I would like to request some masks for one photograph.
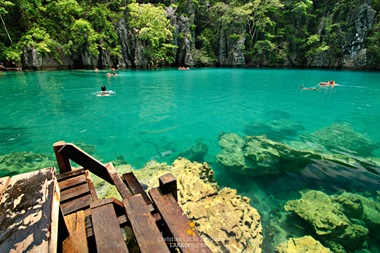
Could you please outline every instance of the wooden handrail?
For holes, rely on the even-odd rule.
[[[105,165],[100,162],[90,155],[75,145],[71,143],[65,143],[58,151],[59,154],[63,154],[66,158],[71,160],[80,165],[85,169],[89,171],[103,179],[113,185],[115,185],[115,183],[108,171]]]

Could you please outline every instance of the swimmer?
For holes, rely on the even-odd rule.
[[[108,96],[111,94],[105,89],[107,88],[103,85],[102,87],[101,85],[101,92],[96,95],[98,96]]]
[[[305,87],[303,83],[300,88],[302,90],[318,90],[318,88],[316,87]]]
[[[109,77],[111,76],[111,73],[108,73],[106,74],[108,78]]]

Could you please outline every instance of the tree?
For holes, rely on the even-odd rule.
[[[13,43],[12,40],[2,16],[3,15],[8,13],[6,9],[6,7],[13,6],[13,3],[10,2],[5,0],[0,0],[0,18],[2,22],[4,29],[11,44]]]
[[[144,4],[132,3],[128,5],[129,12],[128,25],[134,35],[135,36],[144,43],[145,49],[144,51],[146,59],[150,62],[151,66],[157,66],[159,62],[163,62],[170,63],[174,62],[174,53],[175,45],[170,44],[173,36],[172,32],[172,28],[164,10],[163,7],[156,7],[151,4]]]

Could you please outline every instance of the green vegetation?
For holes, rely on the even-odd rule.
[[[21,65],[22,55],[29,50],[36,50],[40,56],[52,57],[58,62],[62,61],[58,52],[62,52],[78,67],[96,67],[93,65],[115,65],[123,61],[127,62],[126,66],[135,67],[148,67],[181,65],[193,58],[193,64],[203,66],[232,64],[236,55],[243,55],[243,66],[281,66],[312,67],[323,57],[325,67],[338,67],[343,57],[353,50],[366,49],[367,61],[367,68],[380,68],[380,24],[379,19],[380,1],[342,0],[337,2],[305,0],[179,0],[174,3],[168,0],[142,1],[109,0],[105,1],[63,0],[0,0],[0,60],[10,64]],[[92,63],[88,65],[83,63],[83,57],[88,57]],[[101,62],[106,54],[111,61]],[[138,61],[147,63],[140,66]]]

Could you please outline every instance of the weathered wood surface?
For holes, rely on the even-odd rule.
[[[71,170],[73,171],[57,174],[57,177],[56,175],[58,182],[59,182],[66,179],[80,175],[85,173],[85,170],[82,168],[77,169],[79,168],[75,169]]]
[[[122,197],[124,199],[128,198],[132,196],[132,194],[126,186],[122,180],[120,176],[114,167],[112,163],[107,163],[106,166],[107,169],[109,174],[113,181],[118,191]]]
[[[68,188],[67,190],[61,191],[61,202],[70,200],[88,194],[90,194],[90,190],[88,184],[82,184],[72,188]]]
[[[59,181],[59,186],[61,190],[62,191],[69,188],[83,184],[87,184],[87,181],[86,176],[84,173],[77,176],[73,177],[72,177],[68,179],[61,181]]]
[[[173,238],[169,238],[173,241],[176,241],[176,243],[172,242],[168,247],[179,247],[183,253],[211,253],[211,250],[207,247],[202,238],[197,231],[184,212],[178,204],[172,194],[164,194],[160,192],[159,188],[154,188],[149,191],[149,193],[152,199],[162,217],[162,218],[167,225],[172,234]]]
[[[151,199],[149,197],[133,173],[134,172],[130,172],[122,175],[123,178],[126,183],[126,184],[132,193],[134,195],[141,194],[146,204],[147,205],[151,205],[152,203]]]
[[[133,196],[128,199],[124,199],[123,202],[127,215],[128,219],[131,224],[132,229],[139,246],[141,253],[163,253],[170,252],[155,222],[155,220],[151,214],[141,194]]]
[[[88,170],[98,176],[110,183],[114,184],[113,180],[112,179],[108,173],[106,167],[100,162],[73,144],[69,143],[66,143],[59,151],[59,153],[63,155],[67,158],[82,166],[83,168]]]
[[[11,178],[7,176],[7,177],[0,178],[0,200],[1,200],[3,193],[6,189],[9,183],[10,179]]]
[[[159,177],[159,186],[162,191],[164,194],[168,194],[171,193],[176,201],[178,201],[177,192],[177,183],[176,179],[173,174],[169,173],[166,174]]]
[[[65,142],[63,141],[59,141],[55,143],[54,142],[53,147],[54,151],[60,173],[68,172],[72,170],[72,168],[69,159],[63,155],[59,153],[59,151],[65,144]]]
[[[91,195],[93,201],[97,201],[98,199],[98,198],[95,187],[91,178],[90,174],[88,170],[85,170],[86,178],[88,186],[90,191],[90,195]]]
[[[55,168],[47,168],[41,170],[17,175],[11,178],[9,184],[0,201],[0,252],[36,252],[40,253],[49,252],[56,252],[57,248],[59,202],[60,198],[58,184],[55,177]]]
[[[72,200],[67,202],[61,203],[61,207],[64,214],[65,215],[81,210],[84,210],[90,208],[90,203],[92,202],[91,195],[88,194]]]
[[[114,208],[112,203],[102,202],[99,201],[91,203],[91,208],[92,216],[91,216],[95,239],[96,243],[96,247],[98,252],[105,253],[128,252],[128,249],[124,240],[119,224]]]
[[[65,221],[70,234],[62,243],[62,253],[85,253],[89,252],[87,243],[86,228],[85,219],[85,215],[84,211],[79,211],[65,216]]]

